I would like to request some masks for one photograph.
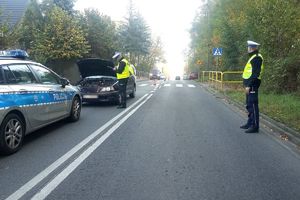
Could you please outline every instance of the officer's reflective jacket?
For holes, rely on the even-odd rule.
[[[116,69],[117,75],[117,79],[121,79],[128,78],[130,76],[130,72],[129,71],[130,65],[128,61],[127,61],[124,57],[119,63],[117,67],[117,71]]]
[[[263,63],[263,59],[262,55],[257,52],[259,51],[255,51],[249,54],[250,57],[248,61],[245,66],[244,71],[242,76],[244,80],[244,86],[247,87],[259,87],[261,78],[263,71],[264,67]]]

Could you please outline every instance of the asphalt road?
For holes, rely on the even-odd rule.
[[[283,199],[300,200],[300,155],[296,152],[292,152],[279,143],[262,129],[259,134],[245,134],[239,127],[245,120],[245,116],[231,109],[230,105],[226,105],[223,100],[205,91],[197,82],[183,80],[160,82],[155,85],[150,81],[138,82],[136,99],[128,99],[128,108],[124,110],[116,109],[115,105],[105,104],[83,105],[81,119],[75,123],[59,122],[29,135],[26,139],[24,147],[16,154],[6,157],[0,157],[0,199],[65,199],[80,200],[84,199],[93,200],[99,199],[110,200],[174,200],[179,199],[194,200],[213,200],[217,199],[240,200],[266,200]]]

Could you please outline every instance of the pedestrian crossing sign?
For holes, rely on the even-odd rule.
[[[222,54],[222,48],[213,48],[213,56],[221,56]]]

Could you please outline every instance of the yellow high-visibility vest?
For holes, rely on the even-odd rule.
[[[244,78],[242,79],[249,79],[251,77],[252,73],[252,67],[251,63],[252,59],[254,59],[256,56],[261,57],[262,60],[261,71],[259,76],[258,79],[262,79],[261,78],[263,72],[264,66],[263,62],[263,58],[261,54],[253,54],[255,55],[251,56],[245,66],[242,77]]]
[[[124,69],[122,73],[121,74],[117,73],[117,79],[121,79],[128,78],[130,76],[129,69],[130,65],[128,61],[125,59],[120,60],[126,63],[124,64],[126,64]],[[116,67],[119,68],[119,65]]]

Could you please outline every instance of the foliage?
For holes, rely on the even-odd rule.
[[[19,48],[19,43],[18,45],[17,39],[18,35],[17,34],[17,30],[14,29],[10,23],[10,16],[5,16],[0,6],[0,50],[14,48]]]
[[[19,41],[18,41],[21,45],[23,49],[27,49],[27,50],[32,48],[32,45],[43,26],[44,22],[44,21],[39,4],[38,4],[37,0],[31,0],[31,3],[29,4],[24,16],[19,26],[15,27],[18,31],[19,37]]]
[[[111,59],[112,55],[116,51],[118,43],[116,30],[116,26],[115,22],[113,22],[109,16],[103,15],[99,13],[99,11],[93,9],[89,9],[85,10],[84,15],[81,20],[81,25],[83,28],[87,33],[87,37],[86,37],[88,41],[91,46],[91,51],[88,56],[94,57],[98,57],[106,59]]]
[[[159,62],[163,63],[165,62],[163,48],[161,40],[158,36],[151,44],[149,52],[149,54],[140,57],[140,62],[138,66],[139,70],[148,72]]]
[[[287,91],[295,91],[299,90],[300,82],[299,78],[300,70],[299,66],[300,64],[299,54],[300,48],[300,32],[299,1],[293,0],[288,0],[284,1],[278,0],[271,0],[267,1],[257,0],[216,0],[212,1],[208,1],[203,10],[198,13],[193,21],[193,25],[190,31],[191,39],[190,49],[188,57],[189,63],[189,70],[192,71],[196,69],[207,70],[216,70],[211,53],[213,47],[222,47],[223,51],[221,67],[219,69],[224,70],[242,70],[247,59],[246,44],[246,40],[253,40],[261,43],[261,53],[263,54],[265,66],[263,85],[265,90],[278,92]],[[201,66],[197,65],[197,60],[202,60],[204,64]]]
[[[6,49],[8,45],[9,42],[7,41],[9,40],[7,36],[9,35],[9,25],[7,19],[6,21],[2,15],[2,13],[0,9],[0,16],[2,19],[0,22],[0,49]]]
[[[44,62],[54,60],[68,59],[79,58],[88,53],[89,47],[85,38],[83,32],[74,18],[69,15],[59,7],[55,6],[50,12],[45,14],[45,23],[43,27],[39,32],[37,36],[36,40],[33,44],[31,51],[32,56],[37,60]]]
[[[141,57],[144,56],[148,55],[150,50],[151,44],[151,34],[149,29],[140,13],[136,12],[132,3],[130,0],[130,4],[128,12],[128,17],[126,18],[124,23],[122,23],[119,29],[119,36],[121,43],[122,46],[119,48],[124,52],[126,52],[129,56],[130,61],[137,66],[139,66]]]
[[[299,95],[293,94],[286,94],[282,95],[271,93],[266,94],[266,93],[261,92],[259,96],[259,103],[260,111],[270,117],[278,121],[288,125],[299,131],[300,131],[300,99]],[[243,92],[239,92],[231,90],[230,90],[226,92],[226,96],[227,95],[234,100],[244,104],[245,99],[245,95]]]
[[[21,23],[9,30],[8,24],[3,23],[3,17],[0,26],[0,30],[4,32],[5,37],[1,37],[1,47],[13,48],[15,47],[27,50],[32,58],[42,63],[53,61],[76,59],[83,57],[98,57],[106,59],[110,59],[115,51],[120,51],[128,55],[129,59],[138,69],[148,71],[158,62],[164,62],[161,39],[152,39],[150,30],[140,13],[135,10],[131,0],[128,12],[128,16],[124,22],[113,22],[109,16],[100,14],[100,12],[94,9],[85,10],[83,14],[73,10],[75,0],[45,0],[41,1],[35,0],[31,0],[25,13]]]
[[[54,6],[56,6],[60,8],[64,11],[68,13],[69,15],[73,15],[74,11],[76,13],[74,9],[73,10],[74,4],[76,0],[43,0],[41,6],[43,10],[47,12],[47,11],[51,10]]]

